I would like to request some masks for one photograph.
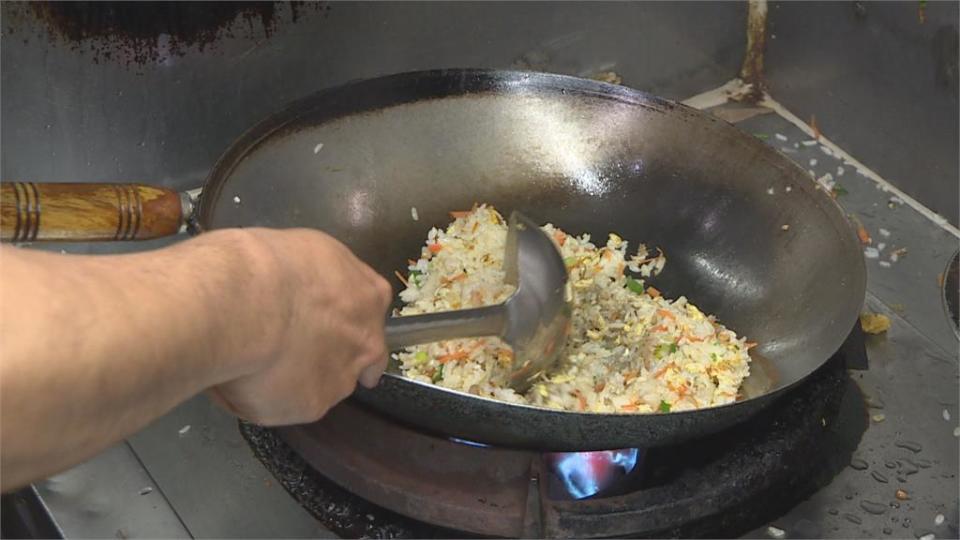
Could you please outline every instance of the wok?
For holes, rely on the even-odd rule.
[[[180,208],[166,193],[136,192],[110,199],[124,208],[99,237],[135,238],[170,232],[169,220],[194,219],[197,230],[248,226],[321,228],[344,242],[385,277],[406,266],[406,259],[417,253],[429,227],[447,224],[447,212],[485,201],[505,212],[516,210],[574,233],[589,232],[599,239],[614,231],[633,243],[662,247],[668,258],[666,269],[652,283],[670,298],[683,295],[759,346],[741,402],[697,411],[645,415],[566,412],[505,403],[407,380],[392,365],[376,390],[359,389],[352,398],[398,420],[450,436],[490,444],[563,451],[660,446],[718,431],[748,418],[820,367],[841,345],[857,317],[865,292],[865,270],[857,238],[838,205],[790,160],[749,135],[705,113],[625,87],[551,74],[474,70],[441,70],[403,74],[348,84],[303,98],[249,130],[227,150],[210,173],[197,208],[186,195]],[[46,228],[38,211],[51,185],[18,185],[18,240],[78,238]],[[10,186],[6,186],[4,219],[12,223]],[[166,219],[147,216],[150,206],[169,212]],[[420,221],[412,220],[411,207],[416,207]],[[53,194],[46,208],[57,210]],[[100,187],[95,198],[109,198]]]

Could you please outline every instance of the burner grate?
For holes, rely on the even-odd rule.
[[[482,533],[495,536],[601,537],[621,536],[734,537],[774,519],[819,488],[845,467],[867,424],[865,406],[857,387],[849,378],[839,355],[767,410],[734,429],[690,443],[646,450],[641,474],[630,474],[613,491],[577,501],[548,494],[546,482],[530,482],[547,476],[544,456],[530,452],[468,446],[416,432],[349,403],[340,406],[321,423],[275,431],[244,424],[240,428],[259,458],[300,504],[332,531],[346,537],[462,537]]]

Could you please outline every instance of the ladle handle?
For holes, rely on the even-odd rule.
[[[0,240],[7,242],[147,240],[177,234],[185,221],[184,201],[180,193],[164,188],[135,184],[1,182],[0,187]]]
[[[499,335],[504,331],[506,322],[506,309],[503,304],[499,305],[445,312],[389,318],[386,324],[386,338],[388,349],[392,351],[403,347],[445,340]]]

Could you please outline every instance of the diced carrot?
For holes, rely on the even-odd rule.
[[[816,120],[815,115],[811,115],[809,125],[812,131],[813,131],[813,135],[815,140],[819,140],[821,136],[821,133],[818,127]]]
[[[442,355],[437,357],[437,361],[443,364],[456,360],[463,360],[469,357],[469,352],[460,350],[455,352]]]
[[[664,325],[659,325],[653,328],[654,333],[655,332],[665,332],[669,329]]]
[[[862,244],[867,245],[872,243],[872,239],[863,224],[858,222],[857,233],[859,239]]]
[[[657,298],[661,296],[661,295],[660,291],[655,288],[651,286],[649,286],[646,291],[648,295],[652,298]]]
[[[594,391],[600,393],[598,392],[602,392],[605,387],[605,382],[600,382],[594,387]]]
[[[628,404],[621,406],[622,410],[631,412],[639,410],[638,409],[638,405],[634,403],[630,403],[632,404]]]
[[[559,230],[555,230],[554,233],[554,238],[561,247],[563,246],[566,240],[567,236],[566,234]]]
[[[749,350],[757,346],[759,344],[756,342],[745,342],[746,349]]]
[[[662,309],[658,309],[656,312],[660,317],[675,320],[675,316],[670,312],[666,310]]]
[[[624,270],[625,268],[625,264],[623,263],[618,264],[617,273],[619,275],[623,275]]]
[[[587,401],[585,397],[579,389],[575,389],[574,393],[578,400],[579,407],[581,411],[585,410],[587,407]]]
[[[658,253],[657,256],[651,257],[646,258],[636,262],[638,263],[636,264],[642,265],[656,260],[663,256],[663,252],[661,248],[657,248]]]
[[[434,243],[427,246],[430,252],[434,254],[439,253],[443,248],[444,247],[440,244],[438,243]]]
[[[454,282],[461,281],[467,277],[466,273],[462,272],[450,278],[445,277],[440,280],[444,284],[449,284]]]
[[[457,219],[466,217],[472,213],[472,211],[453,211],[449,212],[449,214],[453,219]]]
[[[395,270],[395,274],[398,279],[402,282],[405,287],[409,287],[409,283],[408,282],[399,271]]]
[[[670,366],[668,365],[666,366],[665,366],[659,370],[654,374],[654,378],[658,379],[664,375]]]

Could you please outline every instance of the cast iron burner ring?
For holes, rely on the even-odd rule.
[[[334,409],[322,422],[274,431],[243,423],[240,428],[256,454],[295,499],[328,528],[345,537],[459,537],[470,536],[571,537],[736,537],[778,517],[824,484],[846,465],[868,423],[861,392],[846,374],[843,358],[837,355],[803,383],[749,421],[731,430],[689,443],[647,450],[634,468],[606,490],[578,501],[568,493],[557,493],[547,456],[533,452],[469,445],[412,430],[348,401]]]

